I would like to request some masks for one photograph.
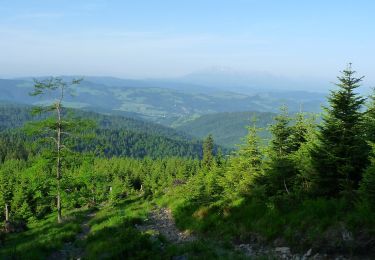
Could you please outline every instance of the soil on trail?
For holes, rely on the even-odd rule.
[[[170,209],[166,208],[155,208],[150,214],[148,218],[143,225],[136,225],[137,229],[144,232],[151,231],[157,234],[163,235],[169,242],[176,243],[180,243],[191,242],[197,239],[188,230],[184,231],[180,231],[176,226]]]
[[[63,247],[63,248],[58,251],[52,253],[48,258],[49,260],[78,259],[82,259],[82,258],[84,254],[84,248],[79,247],[79,241],[82,241],[86,239],[90,231],[89,221],[96,215],[96,212],[88,212],[90,213],[86,214],[84,222],[81,223],[81,232],[76,235],[75,240],[70,242],[66,242]]]

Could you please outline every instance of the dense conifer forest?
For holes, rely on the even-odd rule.
[[[249,122],[247,135],[236,150],[230,151],[217,146],[211,134],[200,141],[169,128],[136,119],[104,115],[64,108],[62,92],[72,87],[79,88],[79,80],[67,81],[57,78],[35,81],[34,95],[42,95],[46,92],[58,95],[57,102],[34,108],[5,104],[0,106],[0,209],[3,226],[0,235],[0,259],[197,259],[222,259],[315,257],[319,259],[347,258],[370,259],[375,256],[375,93],[369,97],[360,96],[357,91],[363,79],[349,65],[339,76],[322,115],[313,116],[302,111],[291,114],[284,105],[266,129],[259,128],[255,122]],[[264,131],[268,131],[268,139],[264,141]],[[170,230],[165,231],[161,226],[166,227],[169,222]]]

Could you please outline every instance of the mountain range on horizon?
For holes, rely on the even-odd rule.
[[[307,112],[319,112],[327,94],[298,90],[274,90],[260,86],[247,91],[232,91],[231,88],[218,85],[200,85],[196,83],[172,80],[144,80],[124,79],[109,77],[93,77],[89,76],[84,79],[76,90],[74,97],[66,98],[66,106],[113,114],[130,114],[170,126],[177,126],[181,123],[198,117],[202,115],[223,112],[240,112],[247,111],[270,112],[277,112],[282,105],[286,105],[293,112],[302,109]],[[12,79],[0,79],[0,88],[2,92],[0,100],[5,101],[31,105],[42,104],[49,101],[28,96],[34,83],[31,77]],[[63,76],[63,80],[70,80],[76,76]],[[45,77],[37,77],[42,80]],[[237,85],[229,85],[234,87]]]

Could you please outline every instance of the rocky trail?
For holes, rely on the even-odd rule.
[[[96,215],[96,212],[90,212],[85,215],[85,219],[81,224],[81,232],[77,234],[74,241],[70,241],[65,243],[63,247],[58,251],[54,252],[50,255],[48,259],[51,260],[55,260],[76,259],[80,259],[83,257],[84,253],[84,248],[79,247],[79,242],[85,240],[87,237],[90,231],[89,221]]]
[[[239,243],[233,242],[233,250],[240,252],[247,258],[252,259],[262,258],[271,259],[282,259],[305,260],[313,259],[314,260],[324,260],[332,259],[336,260],[357,259],[362,259],[360,258],[347,257],[340,255],[331,255],[323,254],[314,250],[310,249],[303,253],[293,253],[289,247],[275,247],[263,245],[255,242],[253,243]],[[134,226],[141,232],[149,232],[154,236],[162,235],[168,242],[175,244],[181,244],[191,242],[197,240],[197,237],[187,230],[186,231],[182,231],[177,228],[171,211],[169,208],[161,207],[154,207],[143,224]],[[81,232],[77,234],[74,241],[68,242],[59,250],[51,254],[48,259],[62,259],[82,259],[84,256],[84,248],[80,247],[80,242],[85,240],[90,232],[89,222],[97,213],[92,211],[86,214],[84,220],[81,224]],[[186,254],[172,259],[187,259]]]
[[[179,244],[194,241],[198,238],[188,231],[180,231],[176,226],[170,209],[155,207],[151,212],[144,224],[140,225],[135,225],[137,229],[143,232],[151,231],[151,232],[156,235],[162,234],[169,242]],[[338,255],[334,256],[320,253],[310,249],[301,254],[293,253],[289,247],[275,247],[259,245],[258,243],[249,244],[241,243],[243,244],[233,243],[234,250],[237,250],[250,259],[266,257],[270,257],[273,259],[282,259],[305,260],[311,259],[316,260],[324,260],[329,259],[340,260],[353,259],[349,257]],[[358,258],[352,258],[357,260]]]
[[[137,229],[143,232],[147,231],[151,231],[156,234],[160,234],[164,236],[169,242],[174,243],[181,243],[190,242],[196,240],[196,237],[192,235],[189,231],[180,231],[176,226],[170,209],[166,208],[159,208],[155,207],[151,212],[148,218],[143,225],[136,225]]]

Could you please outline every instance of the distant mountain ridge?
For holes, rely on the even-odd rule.
[[[290,111],[299,111],[301,107],[306,111],[316,112],[320,110],[321,105],[325,103],[325,94],[302,91],[267,91],[260,89],[255,94],[246,94],[224,91],[218,88],[202,86],[174,81],[132,80],[103,77],[88,77],[76,88],[75,97],[66,97],[66,106],[104,113],[123,115],[146,119],[155,122],[175,127],[192,120],[202,115],[215,113],[248,111],[269,112],[277,112],[280,105],[287,105]],[[5,101],[33,105],[51,101],[28,96],[32,89],[33,83],[31,77],[22,79],[14,79],[0,80],[0,87],[1,95],[0,100]],[[73,76],[63,76],[67,81]]]

